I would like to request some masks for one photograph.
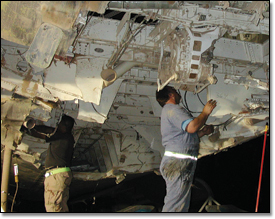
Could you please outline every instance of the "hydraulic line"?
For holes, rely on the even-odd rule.
[[[266,123],[264,137],[263,149],[262,154],[261,166],[259,180],[258,188],[257,199],[256,205],[255,212],[258,212],[259,199],[260,195],[260,191],[261,185],[262,175],[264,160],[265,151],[266,141],[267,134],[268,128],[268,123]]]
[[[14,164],[14,174],[16,186],[16,189],[12,203],[11,210],[11,212],[13,212],[13,208],[15,201],[16,196],[18,191],[18,184],[19,180],[18,175],[18,164]]]
[[[5,146],[4,153],[2,172],[1,190],[1,212],[7,212],[7,202],[8,194],[9,176],[9,172],[10,168],[12,151],[9,147]]]
[[[229,118],[229,119],[222,123],[214,125],[212,126],[220,126],[224,125],[223,130],[227,130],[226,127],[228,125],[234,121],[241,116],[236,115],[238,116],[233,116]],[[181,99],[181,103],[186,110],[190,113],[203,113],[201,112],[194,112],[189,109],[187,102],[186,93],[187,95],[187,91],[186,89],[184,96],[184,100],[185,104],[183,103],[183,99]],[[204,107],[205,105],[201,100],[197,92],[197,96],[200,101],[201,102]],[[178,89],[178,93],[180,94],[180,92]],[[205,125],[207,125],[206,123]]]

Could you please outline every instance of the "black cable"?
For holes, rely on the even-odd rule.
[[[200,98],[197,92],[197,96],[200,101],[201,102],[204,107],[205,105]]]
[[[223,130],[227,130],[226,127],[226,125],[231,124],[229,123],[233,122],[233,118],[234,116],[231,117],[227,120],[225,122],[215,125],[212,126],[220,126],[225,124],[224,128],[223,129]],[[234,117],[234,120],[238,118],[238,117],[237,115],[235,119]],[[232,121],[230,121],[231,119]],[[207,125],[206,123],[205,125]]]
[[[188,107],[186,97],[187,91],[185,91],[184,98],[185,105],[187,110],[190,112],[189,108]]]
[[[77,39],[82,33],[82,32],[87,26],[93,16],[93,14],[96,12],[93,12],[91,16],[90,14],[89,17],[87,13],[87,18],[85,22],[85,25],[82,25],[79,30],[77,26],[77,34],[72,44],[72,45],[74,48],[77,41]]]
[[[193,113],[203,113],[201,112],[194,112],[189,109],[186,98],[187,91],[185,91],[184,98],[185,103],[186,107],[186,110],[187,108],[188,112]]]
[[[12,203],[11,210],[11,212],[13,212],[13,208],[15,201],[16,196],[18,191],[18,182],[16,182],[16,189]]]
[[[6,54],[11,55],[20,56],[24,54],[29,50],[25,48],[21,48],[23,49],[26,49],[26,51],[25,51],[22,53],[21,54],[18,48],[16,52],[19,54],[10,53],[6,52],[6,49],[2,48],[4,47],[1,47],[4,51],[4,56]],[[10,47],[12,47],[11,45]]]
[[[184,106],[189,113],[202,113],[200,112],[194,112],[190,110],[188,106],[186,97],[187,91],[185,91],[184,98],[184,99],[186,106]],[[232,117],[225,121],[225,122],[215,125],[212,126],[219,126],[223,125],[227,123],[230,124],[228,123],[233,117],[232,115]],[[203,104],[203,103],[198,95],[198,92],[197,95],[202,104],[205,106],[205,104]],[[223,129],[223,130],[227,130],[225,125]],[[184,105],[183,102],[182,104]],[[206,123],[205,125],[207,125]]]
[[[107,117],[97,111],[93,103],[91,102],[93,109],[100,115],[106,119],[107,119]]]

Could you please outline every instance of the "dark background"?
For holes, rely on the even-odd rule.
[[[192,188],[192,197],[190,207],[190,212],[197,212],[208,197],[208,193],[201,185],[196,183],[198,179],[204,181],[212,191],[213,198],[221,205],[233,205],[239,209],[249,212],[255,212],[257,195],[260,173],[264,136],[262,136],[242,144],[222,151],[215,155],[210,155],[199,159],[197,165],[194,184]],[[81,212],[91,213],[95,212],[100,213],[113,213],[125,208],[130,205],[149,205],[154,206],[153,212],[160,212],[162,208],[165,194],[165,183],[162,177],[152,172],[141,174],[131,174],[127,175],[125,180],[118,184],[115,183],[115,179],[107,179],[91,182],[82,185],[83,182],[71,182],[80,186],[85,194],[70,196],[69,203],[70,212],[83,213]],[[258,213],[270,213],[270,139],[268,133],[266,144],[259,202]],[[31,194],[27,195],[21,187],[18,192],[14,208],[14,212],[45,212],[42,193],[37,196],[35,202],[31,198]],[[14,187],[11,187],[9,192],[14,193]]]
[[[258,188],[263,148],[264,136],[262,136],[250,141],[229,149],[225,152],[221,152],[215,155],[208,156],[200,159],[198,162],[196,174],[199,177],[205,180],[211,188],[214,194],[214,198],[221,204],[232,204],[239,208],[249,212],[255,212],[256,203]],[[268,134],[267,136],[264,157],[264,161],[259,201],[258,212],[270,212],[270,139]]]

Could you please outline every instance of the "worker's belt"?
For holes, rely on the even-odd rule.
[[[164,155],[166,156],[179,158],[184,159],[188,159],[197,160],[197,157],[186,154],[178,153],[175,152],[165,151]]]
[[[64,167],[62,168],[58,168],[50,170],[47,171],[45,175],[46,178],[52,175],[59,173],[71,171],[72,170],[68,167]]]

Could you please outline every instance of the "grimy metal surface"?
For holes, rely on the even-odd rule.
[[[47,144],[41,140],[24,135],[19,132],[20,127],[27,117],[36,118],[36,123],[55,127],[64,112],[77,120],[73,130],[76,141],[73,159],[74,178],[78,180],[91,181],[107,178],[114,178],[118,184],[129,174],[157,171],[165,149],[161,146],[160,123],[161,108],[155,100],[155,92],[168,84],[178,89],[182,96],[182,105],[195,116],[199,115],[208,99],[217,99],[217,106],[209,118],[206,124],[215,124],[215,133],[211,136],[205,136],[201,139],[199,157],[218,153],[223,150],[240,144],[263,134],[265,125],[269,118],[269,1],[236,1],[232,2],[224,1],[178,1],[156,4],[139,2],[140,8],[133,2],[127,2],[127,7],[121,2],[98,1],[94,2],[41,2],[1,2],[1,140],[2,154],[6,147],[12,148],[14,155],[23,162],[29,163],[39,171],[43,171]],[[28,187],[28,179],[32,177],[25,177],[24,185]],[[36,177],[36,171],[28,173]],[[53,28],[43,28],[47,24]],[[50,30],[56,33],[54,37]],[[29,168],[26,164],[24,171]]]

